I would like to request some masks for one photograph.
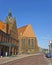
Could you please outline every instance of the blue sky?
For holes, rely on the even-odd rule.
[[[29,24],[31,24],[35,34],[36,34],[37,39],[38,41],[38,45],[43,48],[48,48],[48,41],[52,39],[52,0],[0,0],[0,20],[4,21],[6,16],[8,15],[8,12],[10,8],[12,11],[13,17],[16,17],[17,27],[19,27]]]

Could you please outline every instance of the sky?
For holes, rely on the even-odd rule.
[[[48,48],[49,40],[52,40],[52,0],[0,0],[0,20],[4,21],[7,15],[8,15],[8,11],[11,9],[13,17],[17,17],[16,18],[17,27],[20,27],[26,25],[31,24],[34,32],[37,38],[38,44],[41,48]]]

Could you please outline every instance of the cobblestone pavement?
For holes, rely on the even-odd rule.
[[[47,59],[46,56],[45,58],[43,54],[39,54],[39,55],[28,56],[28,57],[23,58],[13,61],[3,64],[0,64],[1,65],[51,65],[50,62],[51,59]]]
[[[35,54],[22,54],[14,56],[6,57],[0,57],[0,64],[2,64],[13,61],[19,59],[26,57],[35,55],[39,55],[41,53],[37,53]]]
[[[49,62],[50,62],[49,65],[52,65],[52,58],[48,58]]]

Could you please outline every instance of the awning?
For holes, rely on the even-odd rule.
[[[9,43],[0,42],[0,45],[2,45],[10,47],[10,46],[13,47],[17,45],[10,43]]]

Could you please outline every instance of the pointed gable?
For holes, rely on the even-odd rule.
[[[23,34],[27,27],[27,25],[19,28],[17,28],[18,36],[24,35]]]
[[[18,31],[18,36],[30,37],[35,37],[34,33],[32,29],[32,26],[31,25],[27,25],[22,27],[21,27],[17,29]]]
[[[23,34],[23,36],[28,37],[35,37],[35,35],[31,25],[28,25],[26,29]]]

